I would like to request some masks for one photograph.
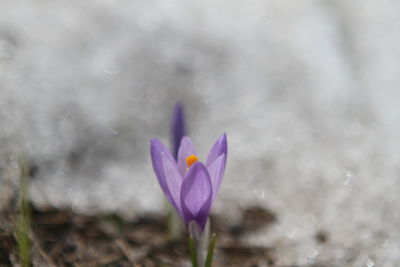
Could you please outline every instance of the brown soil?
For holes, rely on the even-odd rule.
[[[74,213],[68,210],[52,210],[40,211],[33,209],[32,216],[32,230],[30,238],[32,242],[32,266],[80,266],[84,267],[97,266],[189,266],[186,232],[178,239],[171,239],[168,234],[166,224],[166,218],[156,214],[146,214],[131,221],[127,221],[116,215],[109,215],[89,216]],[[266,247],[254,247],[244,246],[240,240],[242,235],[268,226],[276,221],[276,216],[271,212],[257,206],[244,210],[241,222],[234,227],[225,225],[222,219],[214,216],[211,221],[211,230],[217,234],[218,239],[213,266],[275,266],[274,249]],[[11,211],[3,212],[0,216],[0,266],[17,266],[19,262],[13,224],[16,214]]]

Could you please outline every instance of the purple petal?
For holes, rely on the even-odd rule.
[[[211,181],[207,170],[205,166],[200,162],[195,162],[190,168],[183,180],[181,191],[181,200],[182,214],[186,225],[191,221],[196,221],[203,230],[208,217],[211,208],[213,191]]]
[[[168,192],[166,184],[166,181],[164,169],[162,157],[162,155],[172,158],[172,156],[168,149],[158,140],[154,138],[152,140],[151,138],[150,146],[151,158],[154,171],[157,177],[161,187],[164,192],[164,193]]]
[[[186,136],[182,138],[178,153],[177,163],[178,167],[179,170],[183,177],[185,175],[187,167],[186,158],[191,155],[195,155],[196,154],[194,146],[190,138]]]
[[[181,141],[181,140],[186,134],[186,127],[185,118],[184,114],[183,107],[180,103],[177,103],[174,108],[173,115],[172,113],[171,130],[171,136],[173,148],[173,154],[175,158],[176,159],[177,159],[178,151]]]
[[[176,166],[175,162],[171,154],[165,146],[159,140],[155,139],[151,139],[151,144],[150,148],[151,152],[151,157],[153,168],[159,183],[163,191],[167,197],[170,202],[176,207],[180,207],[180,201],[176,202],[176,200],[172,198],[172,194],[170,187],[173,187],[174,182],[171,182],[172,177],[176,178],[176,174],[174,174],[173,168],[170,166],[172,161],[175,165],[176,169]],[[182,181],[182,177],[178,172],[179,176],[176,180]],[[168,170],[168,178],[167,175],[166,170]],[[179,203],[178,205],[175,203]]]
[[[166,186],[169,192],[167,193],[167,197],[170,201],[171,203],[176,209],[181,216],[181,208],[180,197],[181,189],[183,178],[181,174],[179,173],[175,160],[172,159],[164,155],[162,157],[164,170],[165,174],[165,178]]]
[[[206,165],[208,167],[216,161],[216,160],[220,155],[225,154],[224,165],[225,166],[226,165],[227,153],[227,138],[225,132],[214,144],[211,149],[209,153],[207,158]]]
[[[216,196],[219,191],[220,186],[222,182],[222,180],[224,173],[226,160],[225,159],[225,154],[221,154],[210,166],[207,167],[209,173],[213,188],[213,197],[212,199],[214,200]]]

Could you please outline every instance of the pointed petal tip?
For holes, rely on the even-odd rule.
[[[151,138],[150,141],[150,147],[151,151],[158,151],[162,150],[163,145],[159,140],[155,138]]]
[[[191,143],[193,146],[193,142],[189,136],[186,135],[182,137],[181,140],[180,145],[182,145],[182,143],[187,142],[187,143]]]
[[[168,156],[169,158],[173,158],[171,153],[169,150],[162,142],[155,138],[152,138],[150,141],[150,146],[151,156],[152,158],[159,154],[159,155],[163,155],[161,154]]]
[[[221,136],[220,141],[223,143],[224,147],[224,151],[225,149],[224,153],[226,156],[227,152],[227,145],[228,147],[227,140],[227,134],[225,133]]]
[[[225,140],[226,142],[227,138],[227,135],[225,131],[220,137],[219,139],[221,140]]]
[[[184,120],[184,108],[183,104],[182,104],[179,102],[177,102],[174,107],[173,110],[173,115],[172,113],[173,119],[176,123],[178,118],[180,120]],[[185,121],[181,121],[183,122]]]
[[[150,140],[150,144],[153,145],[155,145],[161,143],[157,138],[151,138]]]
[[[220,155],[225,154],[225,158],[227,157],[228,151],[227,137],[226,133],[225,133],[221,135],[213,145],[208,155],[206,163],[206,166],[210,166]]]
[[[227,143],[227,134],[224,132],[219,139],[221,140],[219,141],[222,141],[226,143]]]
[[[180,144],[183,136],[185,136],[187,131],[186,128],[186,124],[184,110],[183,106],[182,106],[179,102],[175,104],[171,120],[171,139],[173,147],[173,154],[176,159],[178,157],[177,156]]]
[[[150,141],[151,146],[162,147],[164,150],[164,148],[167,149],[167,148],[159,139],[155,138],[151,138]]]

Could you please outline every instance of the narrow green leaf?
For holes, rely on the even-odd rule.
[[[213,258],[215,246],[216,244],[216,233],[212,234],[208,248],[207,259],[206,257],[205,267],[211,267],[212,265]]]
[[[20,212],[16,224],[16,234],[18,246],[18,250],[21,261],[21,266],[26,267],[30,267],[30,254],[31,246],[30,241],[29,234],[31,227],[31,215],[28,192],[29,184],[29,180],[27,168],[26,164],[22,155],[19,159],[20,177]]]
[[[197,259],[196,248],[194,239],[190,236],[189,239],[189,251],[192,263],[192,266],[194,267],[198,267],[197,263]]]

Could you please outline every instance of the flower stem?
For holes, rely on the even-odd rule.
[[[196,246],[195,243],[194,239],[190,236],[189,239],[189,251],[192,264],[192,267],[198,267],[197,260]]]
[[[30,253],[31,245],[29,235],[31,227],[31,213],[28,194],[29,182],[27,167],[23,156],[20,156],[19,160],[20,178],[20,212],[16,224],[16,237],[18,245],[18,250],[21,261],[21,266],[26,267],[30,266]]]
[[[207,256],[205,264],[205,267],[211,267],[212,265],[212,263],[214,252],[216,241],[216,233],[212,234],[208,248]]]

